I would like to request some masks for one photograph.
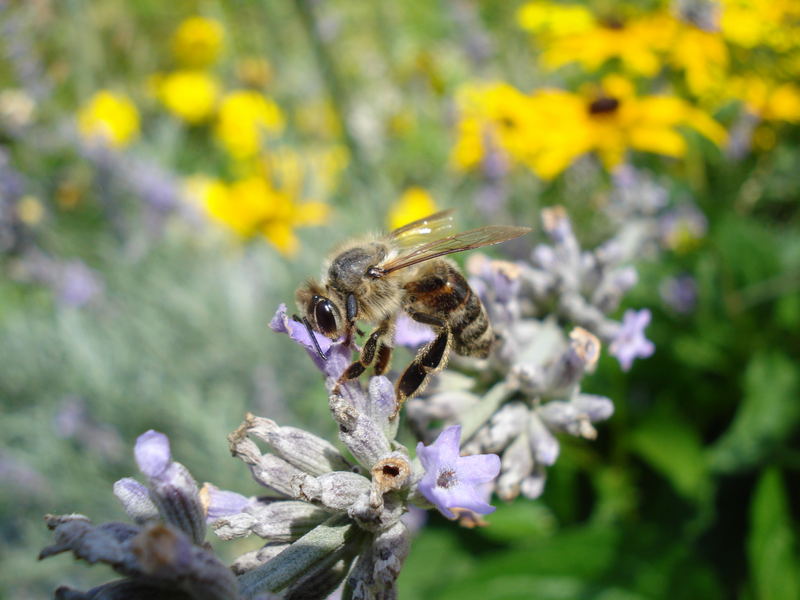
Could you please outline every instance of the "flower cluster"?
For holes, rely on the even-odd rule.
[[[534,499],[542,493],[548,468],[558,460],[560,433],[594,440],[597,434],[593,423],[610,418],[614,408],[610,399],[581,390],[581,379],[594,369],[604,342],[626,371],[634,359],[651,355],[655,346],[643,336],[650,317],[648,310],[627,311],[621,323],[609,318],[637,277],[627,262],[658,227],[651,222],[663,199],[654,193],[650,208],[631,209],[624,194],[610,201],[621,223],[618,235],[593,251],[581,251],[563,207],[545,209],[542,222],[551,242],[534,247],[530,262],[507,262],[476,255],[467,262],[472,286],[487,308],[497,341],[489,359],[451,359],[455,369],[439,374],[429,396],[407,402],[407,420],[419,440],[415,457],[397,438],[400,421],[395,389],[388,377],[376,374],[365,383],[340,380],[359,348],[351,339],[332,340],[314,331],[280,306],[269,325],[273,331],[286,335],[304,349],[325,378],[329,408],[346,452],[315,434],[250,414],[228,438],[232,455],[244,463],[263,492],[251,498],[207,484],[200,489],[186,468],[172,459],[167,437],[151,430],[138,438],[134,454],[147,485],[127,477],[115,483],[114,492],[135,524],[112,523],[94,526],[82,515],[48,516],[57,541],[42,556],[68,551],[90,562],[105,561],[125,577],[85,593],[61,589],[59,597],[96,598],[125,593],[136,598],[156,589],[182,597],[210,599],[324,598],[341,587],[344,597],[358,599],[395,598],[397,578],[411,546],[412,534],[404,516],[414,509],[434,509],[465,526],[487,525],[482,516],[493,513],[492,493],[507,501],[521,495]],[[263,541],[259,548],[240,555],[227,570],[204,543],[207,525],[223,541],[257,535]],[[395,342],[407,345],[431,343],[431,330],[399,322]],[[559,322],[572,324],[567,335]],[[457,373],[465,365],[470,375]]]
[[[643,336],[651,315],[648,310],[626,311],[622,324],[606,316],[618,309],[622,297],[636,282],[636,271],[628,264],[639,248],[658,230],[648,219],[629,218],[616,237],[592,251],[581,251],[563,207],[543,210],[543,223],[552,243],[536,246],[529,262],[507,262],[476,255],[467,262],[472,286],[486,305],[498,342],[489,360],[478,362],[461,362],[473,376],[450,373],[441,375],[428,396],[408,401],[408,416],[416,433],[424,438],[434,432],[433,424],[461,423],[465,442],[461,449],[468,454],[489,453],[501,455],[500,475],[492,487],[501,498],[509,500],[519,495],[536,499],[543,491],[547,468],[555,463],[559,453],[558,433],[593,439],[597,434],[592,423],[610,418],[614,408],[610,399],[582,391],[580,383],[584,375],[593,371],[604,342],[626,371],[635,358],[652,355],[655,346]],[[559,321],[573,325],[566,335]]]

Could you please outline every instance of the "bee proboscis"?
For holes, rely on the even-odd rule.
[[[450,235],[453,224],[452,211],[442,211],[411,223],[382,236],[361,238],[344,244],[335,250],[325,266],[322,284],[310,279],[296,291],[296,300],[305,326],[332,339],[351,339],[358,320],[377,325],[364,344],[358,359],[345,369],[337,385],[358,377],[372,365],[376,374],[383,374],[388,368],[392,352],[396,318],[402,310],[413,320],[433,327],[435,338],[420,349],[412,362],[398,379],[395,388],[398,411],[405,401],[423,390],[432,375],[445,367],[451,350],[460,355],[485,358],[489,355],[494,338],[485,308],[453,261],[444,257],[449,254],[504,242],[528,233],[531,228],[508,226],[488,226]]]

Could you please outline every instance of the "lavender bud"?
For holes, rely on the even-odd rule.
[[[537,499],[542,494],[546,480],[546,471],[542,468],[536,468],[530,475],[524,478],[520,484],[520,491],[523,496],[529,499]]]
[[[533,458],[527,432],[523,432],[508,446],[503,454],[500,473],[496,483],[496,489],[498,496],[505,500],[511,500],[520,494],[520,483],[533,469]]]
[[[553,465],[557,460],[560,450],[559,442],[542,421],[535,411],[530,416],[528,423],[528,436],[531,452],[536,463],[547,465]]]
[[[366,415],[353,404],[353,402],[341,396],[331,395],[329,401],[330,408],[334,419],[339,425],[339,436],[341,440],[360,463],[369,469],[379,460],[391,452],[389,441],[382,429],[373,419]]]
[[[189,536],[194,543],[201,544],[205,536],[205,511],[199,497],[199,490],[197,484],[187,469],[179,463],[173,463],[170,467],[158,477],[150,480],[150,493],[151,497],[165,521],[174,525]]]
[[[199,497],[199,490],[197,484],[187,469],[182,464],[171,461],[170,445],[167,436],[152,429],[138,437],[134,449],[135,457],[141,471],[148,477],[150,496],[165,521],[174,525],[190,536],[191,540],[196,543],[202,543],[205,536],[205,512]]]
[[[151,499],[147,488],[137,481],[131,478],[123,478],[114,483],[113,490],[114,494],[121,502],[125,511],[136,523],[141,524],[158,518],[159,514],[157,508]]]
[[[595,439],[597,434],[588,416],[580,411],[578,407],[571,402],[551,401],[538,408],[537,412],[541,418],[548,426],[557,430],[565,432],[571,435],[588,439]]]

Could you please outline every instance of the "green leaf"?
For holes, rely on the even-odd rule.
[[[690,423],[663,403],[661,408],[654,412],[638,426],[631,436],[632,449],[651,466],[669,480],[676,491],[687,499],[696,501],[704,497],[708,491],[707,470],[701,439]]]
[[[718,472],[729,473],[749,468],[758,463],[785,440],[796,424],[800,415],[800,404],[797,400],[798,374],[796,365],[783,354],[773,352],[757,354],[749,361],[744,377],[744,398],[729,428],[709,451],[710,468]]]
[[[747,549],[748,553],[754,597],[759,599],[779,600],[783,599],[792,600],[800,597],[800,562],[794,552],[795,541],[785,488],[780,473],[777,468],[772,467],[765,471],[757,485],[751,507],[751,526]]]
[[[508,505],[499,504],[497,511],[486,517],[489,527],[481,528],[480,533],[485,537],[499,542],[514,543],[528,543],[533,539],[551,536],[557,524],[551,511],[544,504],[527,500],[518,500]]]

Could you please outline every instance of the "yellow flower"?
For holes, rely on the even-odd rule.
[[[215,220],[225,225],[244,238],[262,235],[283,254],[292,255],[298,250],[299,242],[293,230],[298,227],[320,225],[326,221],[329,211],[328,204],[312,201],[296,202],[288,191],[275,187],[269,179],[256,175],[237,180],[228,185],[218,181],[207,184],[202,193],[207,212]]]
[[[236,64],[236,71],[237,77],[244,85],[259,88],[263,88],[270,84],[273,78],[273,70],[268,60],[262,57],[242,57]]]
[[[675,24],[674,37],[667,49],[667,62],[677,69],[684,71],[687,87],[695,96],[700,97],[718,93],[719,82],[723,80],[728,67],[729,60],[728,51],[723,38],[716,32],[705,31],[690,24],[680,22]]]
[[[721,0],[721,13],[720,26],[722,34],[728,41],[745,48],[752,48],[761,45],[783,52],[800,47],[800,4],[795,0]]]
[[[742,101],[749,112],[765,120],[795,122],[800,121],[800,87],[791,83],[780,83],[756,76],[749,76],[741,78],[734,79],[727,85],[727,90],[731,96]]]
[[[524,29],[538,35],[563,36],[584,32],[595,26],[595,20],[593,15],[586,7],[578,5],[554,4],[548,2],[534,1],[524,5],[517,11],[517,20],[520,26]]]
[[[159,97],[167,109],[177,117],[191,124],[196,124],[206,120],[212,115],[219,92],[219,86],[215,78],[203,71],[191,70],[179,70],[161,77],[158,86]]]
[[[40,201],[35,196],[27,195],[19,199],[16,207],[17,215],[20,220],[27,225],[32,226],[40,223],[44,216],[44,209]]]
[[[540,36],[543,48],[542,61],[547,68],[556,68],[575,61],[588,71],[596,71],[608,61],[615,59],[620,61],[623,67],[631,73],[644,76],[655,76],[661,65],[660,55],[669,45],[671,39],[674,35],[676,20],[666,14],[655,14],[628,20],[595,20],[592,27],[582,27],[563,33],[556,29],[549,30]]]
[[[96,93],[84,107],[78,112],[78,127],[81,134],[84,138],[94,140],[99,139],[114,147],[121,148],[127,146],[138,133],[139,129],[139,115],[135,105],[124,95],[112,93],[106,89]]]
[[[500,92],[514,100],[506,103],[505,110],[512,109],[510,116],[496,111],[496,99],[467,106],[467,112],[459,125],[460,138],[454,150],[454,163],[463,168],[473,168],[478,165],[488,148],[499,148],[514,162],[527,166],[542,178],[549,179],[559,174],[580,156],[589,152],[596,152],[607,169],[619,164],[630,149],[656,153],[677,158],[686,155],[686,143],[678,128],[687,126],[719,145],[726,140],[726,131],[707,114],[674,96],[637,96],[630,82],[616,75],[604,78],[602,85],[577,94],[561,90],[543,90],[528,96],[502,85],[484,91],[490,96]],[[475,106],[487,112],[475,117]]]
[[[209,66],[217,60],[223,44],[224,32],[222,26],[218,21],[198,16],[194,16],[183,21],[174,32],[172,40],[172,47],[174,55],[179,64],[191,68],[201,68]]]
[[[215,130],[216,137],[232,157],[242,160],[254,157],[261,149],[264,136],[278,134],[283,130],[284,124],[283,113],[274,101],[258,92],[246,90],[236,90],[224,96],[220,104],[218,121]]]
[[[390,210],[388,218],[389,229],[393,230],[416,220],[432,214],[436,211],[435,201],[427,191],[419,187],[409,187],[402,195]]]

